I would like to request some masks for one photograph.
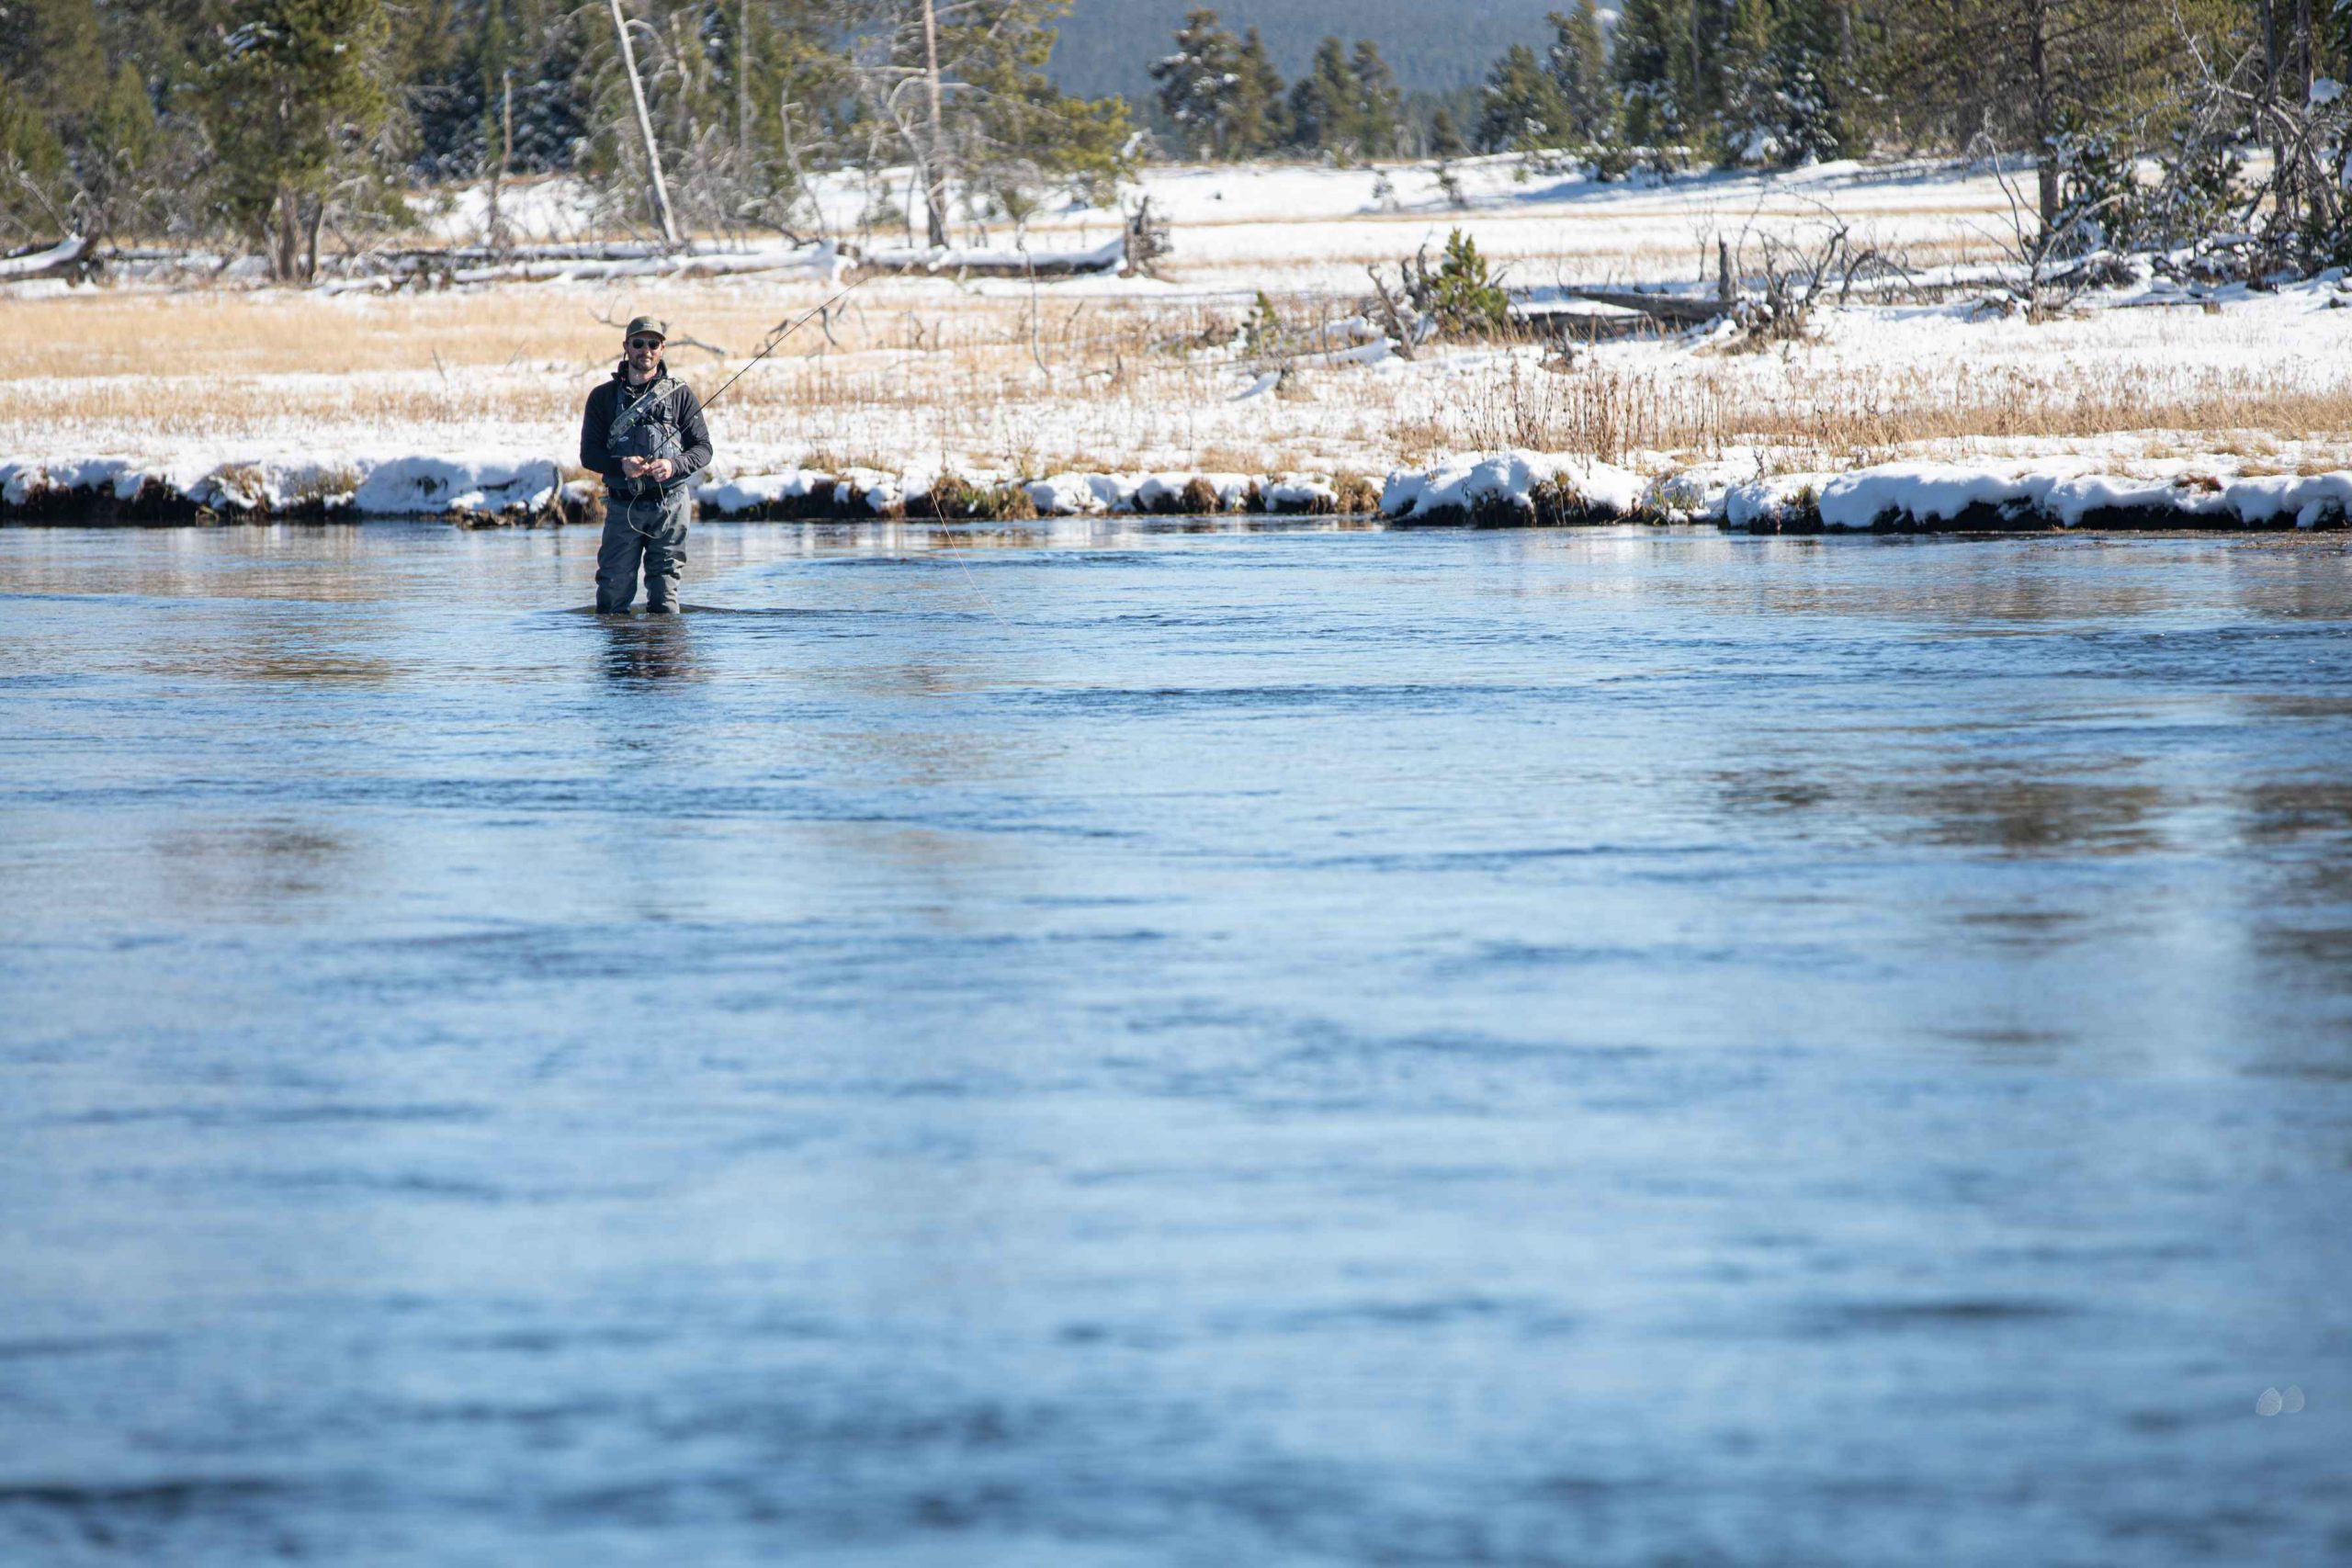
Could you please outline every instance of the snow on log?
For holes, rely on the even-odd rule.
[[[1088,250],[1062,252],[942,247],[867,250],[855,263],[861,269],[876,272],[927,272],[932,274],[1044,277],[1114,274],[1126,270],[1126,242],[1124,235]]]
[[[69,236],[57,244],[41,251],[0,259],[0,279],[29,278],[69,265],[82,258],[88,247],[88,241],[83,236]]]

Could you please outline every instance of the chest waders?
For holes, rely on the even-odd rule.
[[[607,483],[605,529],[598,552],[597,601],[599,611],[626,611],[636,597],[640,560],[649,609],[660,613],[676,609],[676,588],[685,557],[684,547],[694,499],[691,487],[680,481],[665,491],[662,482],[639,476],[627,480],[627,495],[615,495]],[[648,459],[678,455],[681,431],[673,411],[674,395],[684,389],[664,371],[616,414],[608,432],[608,448],[616,457],[633,456]]]

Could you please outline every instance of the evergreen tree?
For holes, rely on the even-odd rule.
[[[85,232],[107,237],[159,216],[159,203],[149,176],[162,149],[162,131],[145,83],[132,62],[124,59],[114,72],[106,96],[86,118],[79,163]]]
[[[1477,141],[1482,150],[1530,152],[1556,148],[1572,139],[1571,113],[1552,73],[1540,65],[1532,48],[1514,44],[1494,66],[1483,93]]]
[[[1783,152],[1779,97],[1776,88],[1770,0],[1737,0],[1724,40],[1722,101],[1717,122],[1718,151],[1724,163],[1758,164],[1779,161]]]
[[[1619,111],[1611,82],[1608,49],[1595,0],[1580,0],[1572,13],[1553,12],[1548,16],[1555,35],[1546,62],[1566,115],[1565,128],[1575,140],[1588,144],[1610,141]]]
[[[1238,63],[1239,81],[1233,107],[1229,141],[1235,157],[1249,157],[1272,152],[1289,141],[1291,133],[1285,104],[1285,84],[1271,60],[1258,27],[1251,26],[1245,34]]]
[[[735,104],[732,130],[746,165],[738,172],[743,213],[790,233],[804,210],[822,223],[822,214],[810,205],[812,175],[839,159],[854,96],[849,57],[841,51],[822,0],[765,0],[748,6],[738,0],[736,15],[749,20],[729,60],[729,95]]]
[[[1612,74],[1623,94],[1625,139],[1639,147],[1662,148],[1683,142],[1691,134],[1691,88],[1688,70],[1688,0],[1626,0],[1616,31]]]
[[[1220,160],[1234,155],[1235,111],[1246,87],[1240,41],[1219,23],[1217,13],[1208,8],[1192,11],[1175,35],[1175,51],[1151,65],[1150,75],[1159,85],[1157,101],[1192,156]]]
[[[1432,111],[1428,130],[1429,153],[1441,160],[1457,157],[1467,152],[1468,148],[1449,109],[1441,104]]]
[[[14,81],[0,76],[0,222],[15,241],[61,238],[70,226],[67,211],[74,193],[64,147],[43,114]]]
[[[1372,158],[1395,155],[1402,136],[1401,95],[1392,73],[1374,40],[1365,38],[1355,42],[1349,63],[1355,89],[1348,118],[1347,139],[1360,157]]]
[[[1292,142],[1304,149],[1342,154],[1349,152],[1360,89],[1344,43],[1338,36],[1328,36],[1319,43],[1308,71],[1293,87],[1288,103]]]
[[[582,28],[601,16],[575,15],[554,0],[434,0],[402,14],[391,48],[405,86],[404,97],[413,132],[413,165],[418,172],[440,178],[472,178],[495,169],[504,158],[510,92],[514,145],[511,169],[520,174],[571,166],[594,109],[594,83],[587,76]]]
[[[1981,136],[1995,149],[2036,154],[2038,211],[2045,228],[2056,225],[2063,203],[2057,150],[2062,120],[2071,115],[2078,126],[2100,130],[2151,110],[2178,51],[2173,0],[1913,0],[1878,14],[1880,34],[1871,63],[1883,92],[1902,109],[1887,129],[1912,144],[1965,146]]]
[[[107,91],[109,73],[101,46],[99,16],[92,0],[9,0],[0,10],[0,79],[13,85],[21,109],[47,120],[52,137],[62,139],[74,134],[81,116],[95,107]]]
[[[1846,81],[1840,63],[1841,39],[1837,0],[1779,0],[1779,15],[1771,36],[1770,73],[1777,114],[1774,133],[1781,161],[1792,164],[1843,156],[1849,137],[1844,112]]]
[[[1068,8],[1069,0],[963,0],[935,12],[948,167],[961,179],[967,194],[1018,222],[1032,209],[1038,186],[1057,182],[1078,183],[1102,194],[1128,168],[1130,130],[1125,103],[1115,97],[1090,101],[1064,95],[1046,71],[1056,39],[1055,22]],[[925,58],[919,30],[901,26],[898,35],[898,60],[910,63]]]
[[[246,20],[223,39],[202,80],[203,113],[217,160],[215,191],[225,215],[265,245],[277,278],[314,276],[319,229],[345,180],[370,197],[386,171],[377,141],[391,105],[379,75],[389,35],[382,0],[251,0]]]
[[[1734,163],[1793,164],[1842,154],[1849,138],[1843,112],[1846,96],[1836,0],[1736,0],[1719,55],[1722,70],[1714,135],[1723,158]]]

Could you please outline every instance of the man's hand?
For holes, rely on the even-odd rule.
[[[633,479],[643,477],[647,466],[645,458],[633,455],[626,455],[621,459],[621,466],[624,477]]]
[[[624,457],[621,461],[624,477],[631,479],[650,478],[664,482],[675,475],[676,469],[673,462],[667,458],[650,459],[632,455]]]
[[[645,476],[664,482],[675,475],[675,466],[671,459],[664,457],[644,462],[642,470]]]

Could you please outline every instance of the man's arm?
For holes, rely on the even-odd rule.
[[[682,385],[678,395],[680,405],[681,452],[672,459],[675,478],[687,477],[707,467],[713,457],[713,449],[698,395],[690,388]]]
[[[580,445],[580,463],[582,468],[608,480],[622,479],[619,463],[609,453],[608,435],[612,421],[610,382],[593,389],[588,400],[582,423]]]

